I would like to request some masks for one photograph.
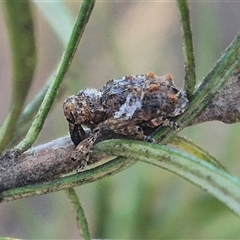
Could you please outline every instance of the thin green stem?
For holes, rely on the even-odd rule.
[[[49,86],[49,82],[50,84],[49,80],[44,87],[41,90],[35,97],[24,109],[18,120],[16,125],[16,129],[15,133],[7,147],[12,147],[18,143],[20,139],[22,139],[26,134],[30,127],[35,115],[37,112],[43,100]]]
[[[129,167],[139,160],[167,170],[176,174],[196,185],[211,194],[224,203],[237,214],[240,215],[240,179],[219,168],[216,164],[200,159],[188,154],[162,145],[130,140],[117,140],[109,140],[99,143],[94,147],[93,152],[96,156],[121,156],[92,169],[79,173],[58,179],[47,183],[37,184],[30,186],[8,190],[0,193],[0,197],[1,201],[9,201],[40,194],[43,194],[84,184],[95,181],[103,177],[112,175]]]
[[[62,45],[65,50],[72,32],[72,27],[74,24],[74,20],[71,11],[66,7],[64,2],[59,2],[54,4],[54,5],[50,2],[40,2],[38,0],[33,1],[39,10],[45,17],[58,37],[58,39]],[[7,146],[9,149],[16,145],[26,134],[29,129],[38,110],[41,104],[56,70],[54,69],[48,78],[45,84],[36,96],[27,104],[19,118],[15,129],[15,133],[11,141]],[[53,9],[57,10],[62,17],[58,18],[52,14]],[[61,27],[64,23],[64,29]],[[63,87],[64,91],[66,90],[66,87]],[[54,101],[55,104],[58,101]]]
[[[204,79],[202,83],[193,96],[190,101],[190,104],[187,110],[181,115],[174,119],[181,124],[181,127],[176,131],[172,129],[168,128],[162,128],[154,132],[152,136],[162,143],[168,143],[169,139],[191,123],[196,116],[207,106],[217,92],[227,81],[230,76],[233,72],[239,66],[240,62],[240,33],[237,36],[229,46],[213,68],[209,73]]]
[[[89,240],[91,239],[90,234],[88,229],[88,225],[87,220],[85,216],[84,211],[82,207],[78,197],[74,189],[75,188],[68,188],[64,190],[67,197],[68,198],[73,211],[75,213],[76,217],[76,219],[80,235],[81,236],[82,236],[84,240]]]
[[[32,14],[30,6],[29,1],[16,1],[14,4],[10,1],[5,1],[6,17],[7,22],[8,26],[10,43],[12,52],[12,67],[13,71],[12,76],[12,94],[11,107],[9,112],[3,124],[0,129],[0,152],[2,152],[11,140],[14,134],[16,126],[17,121],[20,115],[32,81],[36,65],[37,58],[36,55],[36,48],[33,24]]]
[[[65,51],[64,52],[58,68],[55,77],[50,85],[48,90],[45,96],[38,112],[25,138],[14,148],[20,152],[23,152],[32,146],[38,135],[41,130],[45,120],[49,112],[57,93],[59,87],[71,63],[77,49],[78,44],[81,38],[94,6],[95,0],[84,0],[82,4],[73,29],[69,42]]]
[[[188,3],[186,0],[178,0],[178,6],[181,18],[182,30],[183,48],[185,67],[185,77],[184,88],[186,92],[188,97],[191,97],[194,91],[196,80],[195,65],[194,50],[192,36],[192,32],[191,28],[189,12]]]
[[[50,182],[46,182],[38,184],[31,185],[29,186],[16,188],[5,191],[0,193],[0,202],[10,201],[27,197],[44,194],[61,190],[71,187],[74,187],[88,183],[93,182],[104,177],[113,175],[133,165],[136,161],[122,157],[119,157],[97,167],[72,175],[71,175],[54,180]]]
[[[95,149],[101,153],[125,157],[132,160],[138,161],[142,161],[169,171],[178,175],[211,194],[230,208],[235,213],[240,216],[240,179],[220,169],[214,165],[190,155],[165,146],[151,143],[141,142],[130,140],[110,140],[102,142],[97,145]]]

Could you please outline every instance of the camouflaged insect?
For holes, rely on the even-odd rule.
[[[100,90],[92,89],[83,89],[76,95],[70,96],[63,104],[64,115],[69,123],[69,129],[72,141],[83,155],[87,153],[93,144],[97,137],[97,133],[102,125],[106,126],[117,134],[134,136],[135,139],[146,140],[151,139],[145,136],[144,130],[161,126],[168,126],[176,128],[178,124],[169,120],[172,117],[178,116],[184,112],[188,105],[188,100],[184,91],[180,90],[174,85],[172,76],[169,73],[161,77],[155,75],[151,72],[147,74],[128,76],[108,81]],[[87,138],[83,129],[82,125],[89,127],[94,135]]]

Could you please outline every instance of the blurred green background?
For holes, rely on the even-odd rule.
[[[156,238],[240,238],[240,220],[223,205],[208,194],[169,172],[138,162],[130,168],[118,174],[100,181],[76,188],[78,194],[83,205],[89,224],[91,235],[94,238],[141,239]],[[47,142],[67,134],[68,127],[62,113],[61,104],[68,95],[76,94],[82,87],[101,87],[107,80],[131,74],[139,74],[151,71],[160,76],[170,72],[174,77],[175,82],[180,88],[183,84],[184,73],[181,35],[178,10],[175,2],[146,2],[126,1],[120,2],[114,1],[97,1],[75,58],[60,90],[54,106],[35,145]],[[79,237],[74,215],[63,192],[49,194],[0,204],[0,236],[34,239],[75,239]],[[202,80],[240,29],[240,2],[190,2],[190,7],[196,58],[196,66],[198,84]],[[32,100],[53,72],[59,61],[67,41],[81,2],[77,1],[57,1],[53,2],[33,1],[32,6],[34,15],[38,53],[38,66],[27,102]],[[240,163],[239,158],[240,126],[236,124],[231,126],[216,122],[210,122],[185,129],[181,134],[188,137],[206,149],[221,161],[231,173],[239,176]],[[8,35],[4,15],[4,3],[0,2],[0,123],[2,123],[9,109],[11,96],[11,53],[8,41]]]

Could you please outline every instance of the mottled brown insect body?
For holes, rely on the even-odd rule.
[[[162,77],[155,76],[152,72],[148,74],[142,75],[130,76],[114,80],[110,80],[100,91],[102,92],[102,106],[108,114],[108,118],[113,117],[117,119],[134,121],[137,123],[145,122],[158,117],[173,117],[182,113],[186,108],[188,104],[188,100],[184,92],[176,88],[173,83],[171,75],[168,74]]]
[[[118,134],[136,136],[136,139],[146,139],[143,130],[145,127],[152,128],[162,125],[167,126],[176,127],[176,123],[170,121],[169,118],[177,116],[184,112],[188,105],[188,100],[185,93],[174,85],[172,77],[169,73],[161,77],[160,77],[151,72],[147,74],[128,76],[108,81],[100,90],[92,89],[85,89],[80,91],[77,95],[71,96],[63,103],[63,108],[64,114],[69,123],[70,135],[75,145],[78,145],[85,137],[81,124],[90,128],[95,135],[103,124],[108,126],[113,131]]]

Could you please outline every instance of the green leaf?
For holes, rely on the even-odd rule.
[[[20,151],[18,152],[23,152],[32,146],[32,145],[36,139],[42,128],[45,120],[49,112],[55,98],[57,94],[58,89],[71,63],[77,49],[78,44],[80,40],[85,29],[85,27],[89,19],[95,2],[94,0],[85,0],[82,4],[79,12],[74,26],[72,32],[69,42],[60,62],[55,77],[51,83],[45,96],[38,112],[25,138],[16,146],[15,150]]]
[[[131,161],[126,158],[122,157],[118,157],[108,162],[96,167],[82,172],[57,179],[50,182],[47,182],[31,185],[24,187],[14,188],[0,193],[0,202],[10,201],[27,197],[44,194],[65,189],[71,187],[73,187],[92,182],[107,176],[110,176],[123,170],[133,165],[137,161]]]
[[[190,100],[190,104],[186,111],[181,115],[174,119],[179,122],[182,126],[177,130],[169,128],[161,128],[153,133],[153,137],[163,144],[168,142],[171,137],[175,135],[185,127],[189,125],[194,119],[199,114],[200,114],[212,99],[219,89],[225,84],[232,73],[236,70],[240,63],[240,34],[238,34],[231,44],[228,47],[217,62],[213,68],[209,73],[204,79],[202,83]]]
[[[74,24],[74,19],[72,14],[64,2],[47,2],[33,1],[39,10],[45,17],[48,22],[52,27],[63,47],[65,49],[68,43],[71,34],[72,28]],[[11,148],[17,144],[26,134],[29,129],[38,110],[42,102],[53,77],[56,71],[55,68],[49,76],[45,84],[39,92],[30,103],[27,104],[19,118],[16,126],[16,130],[14,135],[7,147]],[[52,13],[54,12],[58,15]]]
[[[181,18],[182,31],[183,47],[184,58],[185,66],[185,75],[184,88],[186,92],[188,97],[191,97],[194,91],[196,80],[195,65],[194,50],[192,37],[192,33],[189,14],[188,2],[185,0],[178,0],[178,6]]]
[[[68,188],[64,190],[67,197],[76,216],[76,219],[79,231],[80,231],[80,235],[84,237],[82,238],[85,240],[90,240],[90,234],[88,228],[88,224],[85,216],[84,211],[77,195],[74,189],[75,188]]]
[[[225,171],[228,172],[227,170],[217,159],[204,149],[195,143],[188,139],[184,137],[180,136],[175,136],[173,139],[172,137],[168,143],[168,144],[172,145],[178,148],[183,150],[189,154],[198,158],[204,161],[208,162]]]
[[[235,177],[212,164],[185,153],[161,145],[130,140],[112,140],[99,143],[95,148],[96,152],[104,153],[109,155],[126,157],[126,158],[137,161],[142,161],[167,170],[178,175],[199,187],[214,196],[220,201],[227,205],[230,209],[238,215],[240,215],[240,178]]]
[[[6,17],[7,22],[12,53],[12,65],[13,71],[12,76],[12,97],[11,108],[3,124],[0,129],[0,153],[4,150],[6,146],[11,140],[14,134],[17,121],[20,115],[32,81],[35,70],[37,58],[36,57],[36,50],[33,21],[31,9],[28,1],[19,1],[13,2],[9,1],[5,1]]]

